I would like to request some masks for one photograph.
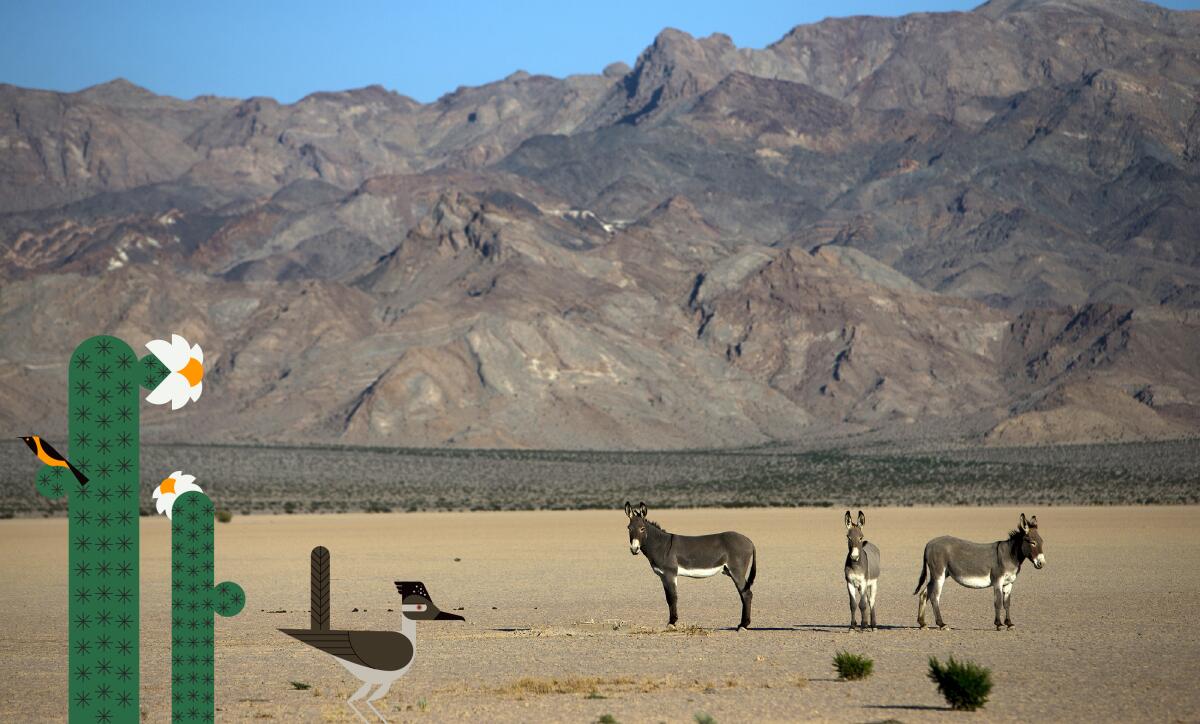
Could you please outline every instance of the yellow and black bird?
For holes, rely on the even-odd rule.
[[[88,478],[71,464],[64,456],[48,443],[36,435],[20,437],[26,444],[45,465],[57,467],[67,467],[82,486],[88,482]]]

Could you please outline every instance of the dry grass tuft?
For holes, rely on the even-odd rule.
[[[511,684],[496,689],[496,694],[519,697],[537,695],[566,694],[579,694],[590,695],[599,693],[601,689],[618,690],[634,686],[637,682],[633,678],[627,677],[606,678],[600,677],[569,676],[562,678],[550,678],[524,677]]]
[[[673,629],[662,629],[646,627],[639,627],[629,630],[630,635],[674,635],[697,636],[707,636],[711,634],[710,630],[694,624],[679,626]]]

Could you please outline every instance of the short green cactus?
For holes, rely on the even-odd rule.
[[[214,586],[214,507],[208,495],[194,490],[180,494],[174,501],[171,517],[172,539],[172,721],[213,721],[215,711],[214,688],[214,613],[227,617],[237,615],[245,605],[244,590],[237,583],[227,582]]]
[[[137,722],[139,718],[139,387],[155,388],[170,371],[152,354],[139,359],[128,344],[112,336],[95,336],[81,343],[71,356],[68,377],[69,388],[67,458],[90,480],[82,487],[66,468],[43,466],[37,477],[37,491],[52,500],[67,496],[69,550],[68,573],[68,713],[70,722]]]

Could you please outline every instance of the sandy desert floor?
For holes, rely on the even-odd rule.
[[[1200,591],[1200,510],[1194,507],[1036,509],[1046,544],[1047,566],[1041,571],[1026,566],[1015,588],[1012,632],[992,629],[992,593],[947,585],[942,606],[951,631],[916,630],[914,589],[924,541],[943,532],[990,542],[1017,523],[1016,508],[897,508],[869,510],[867,532],[883,554],[878,632],[847,633],[848,605],[841,574],[845,543],[841,509],[651,510],[651,518],[680,534],[736,529],[752,537],[759,551],[753,631],[735,633],[738,599],[728,578],[680,581],[681,631],[665,632],[666,609],[659,583],[643,557],[629,555],[622,511],[238,517],[218,529],[217,580],[236,580],[247,590],[248,606],[236,619],[217,619],[218,721],[354,721],[343,701],[359,684],[331,659],[275,631],[307,624],[309,550],[320,543],[332,551],[334,628],[394,629],[400,614],[392,580],[424,580],[438,606],[465,614],[468,622],[422,622],[415,666],[381,703],[391,721],[595,721],[605,713],[622,722],[693,721],[701,711],[720,722],[781,720],[886,721],[1003,720],[1194,721],[1200,708],[1200,633],[1191,614]],[[65,715],[65,659],[47,654],[66,648],[65,519],[0,521],[0,651],[0,722],[53,721]],[[147,721],[169,720],[169,521],[142,519],[142,708]],[[970,658],[992,668],[996,687],[986,710],[976,715],[950,713],[924,674],[930,655]],[[871,655],[876,674],[859,684],[836,681],[829,660],[840,649]]]

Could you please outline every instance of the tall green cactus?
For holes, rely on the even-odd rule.
[[[67,498],[69,544],[68,581],[68,709],[70,722],[137,722],[139,718],[139,387],[155,388],[170,371],[152,354],[139,359],[127,343],[112,336],[95,336],[81,343],[71,356],[69,372],[69,421],[68,458],[90,481],[82,487],[64,467],[43,466],[37,477],[37,490],[49,499]]]
[[[214,506],[208,496],[198,490],[180,494],[174,501],[171,520],[172,536],[172,721],[213,721],[215,712],[214,689],[214,612],[228,618],[242,611],[245,600],[244,590],[237,583],[227,582],[214,586]]]

